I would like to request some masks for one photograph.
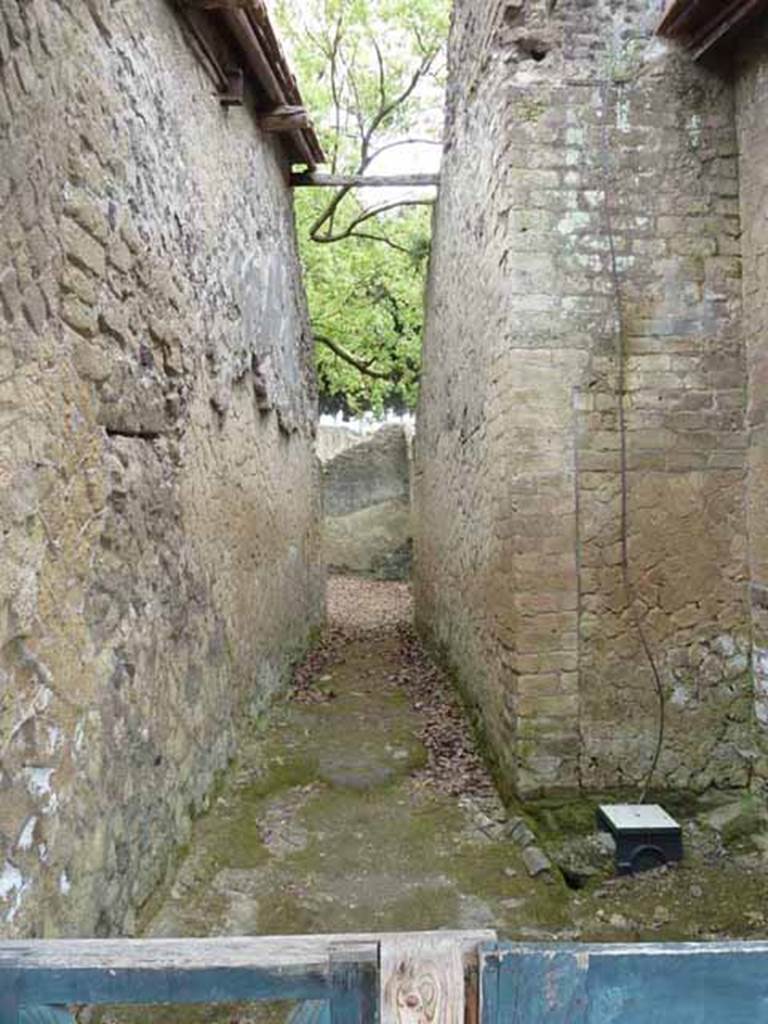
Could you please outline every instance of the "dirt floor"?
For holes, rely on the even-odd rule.
[[[253,731],[208,814],[197,822],[190,850],[169,890],[148,910],[143,934],[168,936],[489,927],[512,939],[643,940],[764,936],[768,921],[767,824],[757,804],[739,794],[714,794],[705,802],[666,799],[665,806],[683,822],[687,858],[681,866],[623,879],[613,879],[613,850],[594,829],[595,800],[576,800],[554,805],[504,807],[478,754],[460,705],[444,675],[435,667],[413,633],[408,585],[332,577],[329,582],[328,626],[320,643],[296,671],[293,691],[275,707],[264,727]],[[541,854],[548,856],[551,868],[531,877],[542,866]]]
[[[207,815],[197,823],[189,854],[169,892],[146,925],[145,934],[173,936],[186,935],[364,931],[489,926],[501,920],[510,927],[532,888],[519,851],[502,832],[506,813],[468,737],[460,710],[410,631],[410,596],[406,585],[331,578],[329,586],[329,624],[323,640],[296,673],[294,689],[288,698],[273,708],[264,731],[255,731],[242,749],[240,759]],[[541,920],[561,922],[553,906]],[[559,886],[545,886],[554,898]]]

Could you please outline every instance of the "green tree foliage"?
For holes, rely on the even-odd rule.
[[[424,277],[429,247],[432,196],[428,192],[373,190],[297,188],[297,218],[313,325],[317,342],[317,361],[323,409],[355,411],[414,406],[420,362]],[[383,158],[389,174],[394,170],[413,171],[409,156],[440,137],[445,38],[447,34],[448,0],[291,0],[279,0],[275,8],[308,106],[325,149],[331,173],[350,174],[378,171]]]

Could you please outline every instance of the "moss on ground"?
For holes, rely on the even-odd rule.
[[[287,700],[275,707],[267,730],[251,734],[209,814],[195,822],[191,851],[163,903],[146,929],[149,934],[202,934],[208,932],[294,933],[303,931],[396,930],[514,924],[522,902],[538,892],[538,908],[528,916],[552,927],[565,923],[567,896],[562,885],[530,881],[518,850],[511,842],[488,840],[459,801],[419,781],[418,771],[427,763],[427,752],[420,738],[421,719],[397,683],[399,647],[392,637],[348,644],[323,685],[337,694],[334,699],[312,705]]]

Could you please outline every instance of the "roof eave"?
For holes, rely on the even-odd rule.
[[[297,82],[279,40],[264,0],[181,0],[188,7],[208,10],[228,31],[244,56],[246,75],[254,80],[268,104],[267,113],[285,108],[303,108],[304,104]],[[292,164],[304,164],[310,172],[327,160],[312,123],[307,116],[301,127],[288,126],[282,135]]]
[[[678,42],[688,50],[696,61],[709,52],[726,37],[737,32],[756,15],[768,9],[768,0],[670,0],[657,28],[657,34]]]

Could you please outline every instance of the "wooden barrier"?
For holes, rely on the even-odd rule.
[[[768,1021],[768,942],[726,943],[587,945],[490,945],[481,950],[481,1024],[761,1024]]]
[[[66,1024],[68,1004],[175,1004],[297,1000],[300,1004],[290,1017],[291,1024],[649,1024],[761,1024],[768,1021],[768,942],[628,945],[503,944],[490,931],[184,940],[63,940],[0,943],[0,1024]]]
[[[60,1008],[73,1004],[178,1004],[296,1000],[306,1004],[295,1020],[316,1020],[339,1024],[364,1024],[427,1020],[432,1024],[464,1024],[464,971],[477,968],[478,949],[482,944],[496,939],[495,932],[486,931],[170,940],[61,940],[0,943],[0,1024],[56,1024],[69,1018]]]

